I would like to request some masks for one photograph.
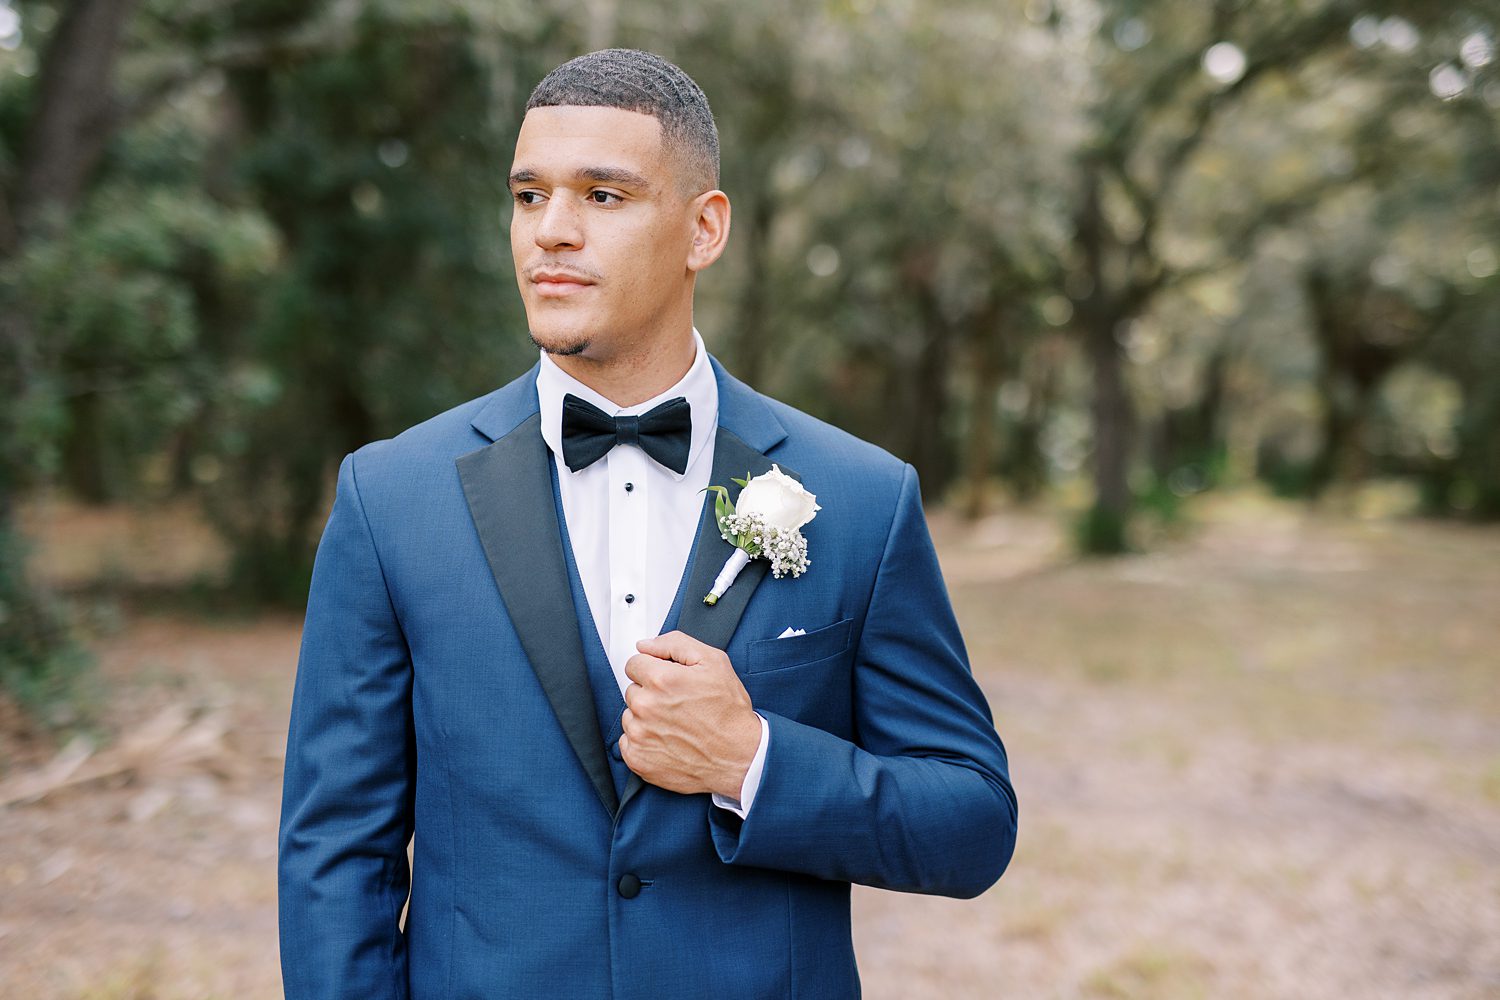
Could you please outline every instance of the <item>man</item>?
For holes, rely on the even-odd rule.
[[[859,995],[849,920],[849,883],[969,898],[995,883],[1013,852],[1017,813],[1003,748],[971,672],[924,521],[914,470],[888,453],[747,388],[708,355],[691,319],[695,277],[724,251],[731,205],[719,187],[717,134],[704,94],[678,67],[643,52],[607,49],[561,65],[531,94],[512,165],[512,252],[539,364],[510,384],[346,457],[316,562],[292,708],[280,838],[281,955],[288,998],[839,998]],[[753,560],[713,606],[703,600],[733,549],[720,535],[709,488],[773,469],[798,477],[821,508],[802,530],[811,560],[804,573],[768,577],[766,559]]]

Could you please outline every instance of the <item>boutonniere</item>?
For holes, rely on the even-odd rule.
[[[773,574],[777,579],[784,575],[799,576],[809,565],[806,541],[800,530],[821,508],[803,485],[773,465],[771,470],[753,478],[731,480],[742,487],[737,506],[729,500],[727,488],[715,485],[704,488],[716,492],[715,505],[716,518],[722,537],[736,547],[716,578],[711,591],[702,600],[711,607],[717,602],[752,558],[763,556],[770,560]]]

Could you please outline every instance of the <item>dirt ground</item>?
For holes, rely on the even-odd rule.
[[[979,900],[958,901],[856,889],[855,934],[867,998],[1500,998],[1500,531],[1444,524],[1326,519],[1245,496],[1193,507],[1196,529],[1143,555],[1086,564],[1068,558],[1054,517],[1011,512],[965,527],[935,516],[934,528],[973,660],[1007,744],[1021,807],[1021,840],[1009,873]],[[14,713],[0,714],[0,795],[33,797],[0,810],[0,996],[34,998],[277,998],[275,845],[282,759],[301,617],[222,620],[106,602],[98,648],[108,742],[60,749],[24,735]],[[159,538],[120,516],[50,509],[35,516],[47,543],[39,558],[64,583],[141,564],[170,579],[184,546],[163,560]]]

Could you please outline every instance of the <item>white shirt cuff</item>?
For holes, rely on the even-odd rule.
[[[763,717],[756,713],[760,720],[761,732],[760,743],[743,781],[739,797],[737,801],[715,793],[710,794],[714,805],[734,812],[743,819],[747,817],[760,783],[769,741],[769,725]]]

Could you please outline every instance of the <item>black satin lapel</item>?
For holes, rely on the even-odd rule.
[[[456,462],[464,492],[490,567],[523,648],[572,747],[607,810],[614,816],[618,805],[595,710],[569,583],[548,466],[551,455],[540,433],[540,415],[535,415],[486,448],[459,457]]]
[[[629,773],[622,797],[620,801],[620,809],[622,812],[624,808],[639,791],[644,785],[644,780],[636,773],[632,771]]]
[[[755,590],[769,571],[769,561],[762,558],[752,559],[716,604],[708,607],[702,600],[712,587],[715,578],[735,548],[721,536],[716,520],[712,493],[707,493],[702,511],[695,559],[678,622],[678,629],[718,649],[726,648]],[[713,469],[709,484],[726,486],[732,502],[737,500],[741,488],[732,479],[756,476],[771,470],[773,461],[721,425],[716,434]],[[783,472],[801,481],[797,473],[778,464]]]

